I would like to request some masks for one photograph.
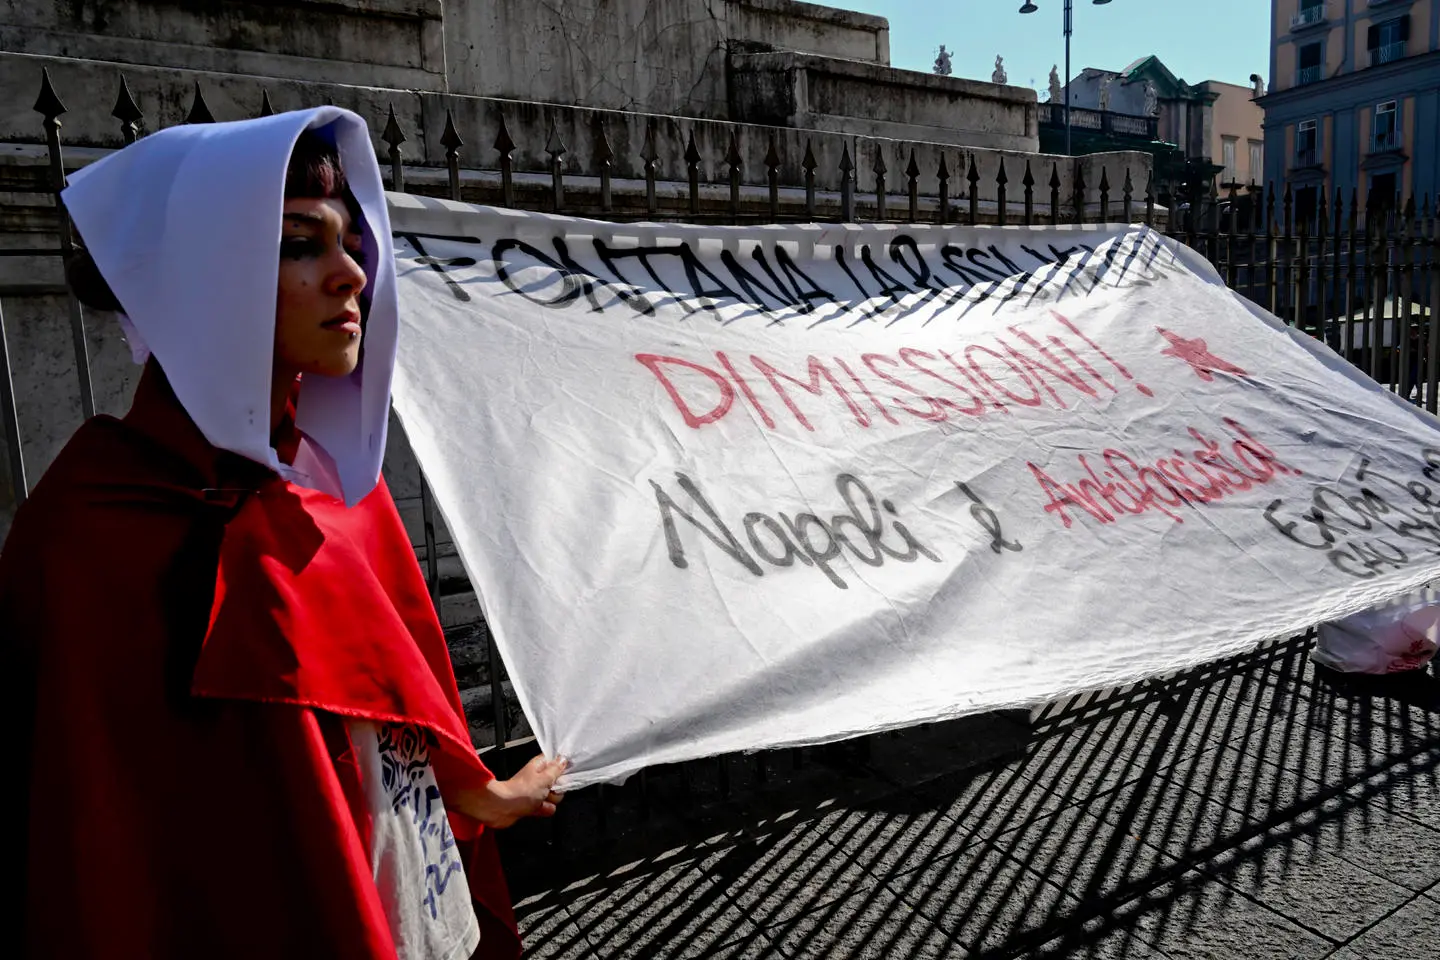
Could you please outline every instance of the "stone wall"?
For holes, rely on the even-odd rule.
[[[79,0],[0,0],[0,51],[178,68],[220,74],[245,74],[301,80],[363,84],[403,89],[442,90],[446,88],[443,0],[286,0],[282,3],[239,0],[199,3],[188,0],[112,0],[108,3]]]
[[[1079,76],[1072,79],[1070,94],[1072,108],[1099,109],[1101,90],[1105,80],[1110,79],[1108,91],[1110,112],[1144,117],[1146,93],[1143,79],[1127,81],[1114,72],[1087,68]]]
[[[384,101],[418,111],[419,95],[492,98],[699,119],[728,120],[970,147],[1035,151],[1039,146],[1034,93],[1023,89],[890,68],[888,22],[882,18],[794,0],[567,0],[562,4],[507,0],[244,0],[198,3],[175,0],[0,0],[0,89],[21,95],[0,97],[0,142],[36,142],[28,94],[40,66],[69,75],[61,96],[114,96],[116,67],[123,66],[152,128],[183,119],[197,82],[217,117],[254,115],[267,91],[275,108],[325,102],[372,107]],[[118,126],[100,117],[99,125],[66,131],[71,142],[109,146],[118,141]],[[400,118],[419,128],[419,112]]]
[[[550,4],[515,2],[457,2],[446,7],[448,92],[718,119],[730,117],[726,78],[727,58],[734,51],[799,50],[822,56],[889,64],[888,23],[884,19],[791,0],[648,0],[644,3],[609,0],[571,0],[560,8]]]
[[[35,166],[45,136],[39,115],[32,110],[44,66],[68,109],[61,122],[68,162],[77,165],[123,144],[119,125],[110,113],[122,76],[145,116],[141,133],[183,121],[198,83],[215,118],[223,121],[255,116],[265,95],[279,111],[330,103],[351,109],[368,119],[378,154],[387,161],[389,148],[380,138],[390,108],[408,139],[401,148],[407,164],[439,168],[446,162],[440,139],[450,117],[462,139],[461,167],[497,169],[498,157],[493,145],[503,120],[515,143],[515,170],[548,173],[551,161],[546,149],[553,132],[566,147],[561,166],[570,175],[593,173],[601,128],[613,152],[615,177],[643,178],[641,152],[648,131],[655,128],[659,179],[685,183],[689,175],[683,154],[692,135],[701,156],[701,179],[707,183],[728,183],[728,167],[723,163],[732,135],[738,138],[745,183],[765,184],[764,158],[773,139],[777,147],[782,182],[797,186],[804,181],[803,159],[808,145],[817,160],[816,183],[821,190],[839,190],[841,154],[849,148],[861,194],[873,188],[875,158],[884,155],[892,189],[900,193],[911,150],[916,152],[922,194],[935,196],[940,155],[945,155],[952,174],[950,196],[960,197],[972,156],[981,174],[986,198],[1002,157],[1006,157],[1015,197],[1027,158],[1046,198],[1052,165],[1058,167],[1063,198],[1070,199],[1077,160],[1039,155],[1028,149],[1033,127],[1034,92],[943,77],[933,77],[937,97],[953,85],[998,119],[1016,104],[1032,107],[1026,124],[989,137],[1005,145],[989,148],[970,143],[987,135],[935,138],[894,134],[932,131],[926,124],[903,122],[928,119],[924,102],[885,125],[848,117],[847,96],[861,96],[862,84],[811,101],[811,127],[726,122],[658,114],[597,109],[531,101],[230,75],[220,77],[181,70],[0,53],[0,90],[16,92],[0,98],[0,138],[14,164]],[[1128,165],[1139,183],[1148,166],[1144,155],[1100,155],[1117,187]],[[834,70],[839,79],[853,78],[860,64]]]
[[[3,0],[0,4],[0,51],[185,69],[199,72],[500,97],[721,119],[727,118],[726,59],[731,51],[796,50],[829,57],[889,64],[889,24],[882,18],[791,0],[569,0],[562,4],[507,0],[260,0],[200,3],[183,0]]]
[[[0,299],[11,366],[28,485],[33,486],[83,420],[69,319],[68,295],[54,293],[26,294],[12,287]],[[97,412],[118,415],[128,409],[140,368],[132,363],[116,322],[109,316],[97,314],[86,319],[87,345]],[[6,461],[0,505],[0,543],[9,529],[14,510],[13,483]]]
[[[1037,96],[1031,89],[893,69],[885,65],[847,61],[788,52],[739,55],[732,57],[731,84],[732,115],[765,124],[988,148],[1033,151],[1038,149]]]
[[[1038,149],[1032,92],[889,68],[889,23],[883,18],[792,0],[569,0],[562,4],[507,0],[237,0],[220,4],[176,0],[0,0],[0,52],[21,55],[191,72],[222,96],[237,78],[511,99],[719,120],[776,117],[759,122],[1010,149]],[[0,115],[29,106],[18,102],[0,105]]]

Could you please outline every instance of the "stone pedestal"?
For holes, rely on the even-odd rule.
[[[916,140],[981,148],[1034,152],[1038,150],[1037,95],[1030,89],[894,69],[888,66],[789,52],[733,56],[731,64],[730,91],[732,115],[752,122],[903,140]]]

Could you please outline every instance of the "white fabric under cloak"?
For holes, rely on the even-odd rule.
[[[126,330],[137,358],[154,353],[181,403],[210,443],[268,466],[289,481],[357,503],[375,487],[384,455],[398,324],[398,308],[390,228],[380,172],[364,121],[351,111],[329,106],[239,122],[185,125],[161,130],[75,173],[62,197],[97,267],[124,308]],[[270,405],[280,238],[287,164],[297,138],[312,129],[334,142],[363,218],[363,242],[369,279],[365,294],[368,306],[361,365],[348,378],[307,377],[297,412],[297,426],[307,439],[292,465],[282,464],[270,443]]]

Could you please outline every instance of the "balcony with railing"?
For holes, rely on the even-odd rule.
[[[1316,65],[1297,68],[1296,83],[1297,86],[1315,83],[1322,79],[1323,65]]]
[[[1406,44],[1403,40],[1384,44],[1371,50],[1370,55],[1371,66],[1377,66],[1397,61],[1405,57],[1406,53]]]
[[[1319,157],[1317,149],[1313,147],[1307,148],[1300,148],[1296,150],[1295,159],[1295,168],[1304,168],[1317,167],[1319,164]]]
[[[1292,32],[1297,32],[1323,24],[1327,22],[1325,6],[1322,2],[1314,5],[1303,7],[1291,17],[1290,28]]]
[[[1377,154],[1394,153],[1401,150],[1401,146],[1398,131],[1392,130],[1373,131],[1370,139],[1369,154]]]
[[[1070,111],[1070,121],[1072,129],[1125,139],[1153,141],[1158,139],[1158,118],[1110,112],[1086,108],[1072,107]],[[1065,123],[1064,104],[1040,104],[1039,121],[1042,126],[1063,127]]]

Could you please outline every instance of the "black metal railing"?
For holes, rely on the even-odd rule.
[[[1372,131],[1369,146],[1369,154],[1394,152],[1400,150],[1401,146],[1397,129],[1379,129]]]
[[[1148,142],[1158,140],[1158,118],[1153,116],[1136,115],[1072,106],[1070,110],[1070,123],[1072,128],[1084,130],[1122,138],[1131,138]],[[1045,103],[1039,105],[1039,124],[1048,127],[1063,127],[1065,123],[1064,103]]]
[[[1296,31],[1315,26],[1325,22],[1326,18],[1325,4],[1321,2],[1301,6],[1300,10],[1291,17],[1290,30]]]
[[[392,108],[379,122],[382,157],[391,189],[501,206],[605,218],[727,223],[869,220],[974,224],[1144,223],[1201,252],[1238,293],[1341,350],[1374,377],[1434,414],[1440,376],[1440,336],[1431,307],[1440,302],[1436,222],[1430,199],[1362,209],[1354,193],[1296,215],[1292,191],[1261,188],[1220,196],[1213,184],[1155,183],[1147,170],[1143,189],[1130,170],[1100,169],[1093,193],[1086,181],[1086,158],[1000,157],[996,173],[982,178],[973,152],[967,165],[949,165],[960,149],[940,149],[931,189],[922,189],[918,152],[911,148],[905,167],[892,172],[881,153],[867,159],[874,181],[860,184],[848,144],[838,159],[839,189],[820,189],[815,149],[807,138],[799,183],[784,181],[774,130],[735,127],[711,179],[693,130],[682,145],[661,143],[658,122],[699,123],[671,118],[641,118],[647,131],[636,157],[618,155],[599,119],[583,174],[574,173],[568,144],[553,124],[543,147],[544,166],[521,169],[514,158],[520,149],[503,112],[491,131],[461,131],[449,115],[439,141],[444,149],[444,168],[406,164],[410,136]],[[534,749],[490,632],[475,608],[470,619],[447,618],[447,629],[478,747],[494,751]],[[8,176],[7,188],[52,195],[59,243],[48,249],[0,249],[0,254],[66,256],[71,248],[70,225],[59,200],[66,169],[59,130],[65,107],[45,74],[35,107],[46,146],[44,163]],[[420,478],[416,551],[438,610],[470,592],[452,545],[446,543],[428,489]],[[27,490],[26,460],[3,318],[0,314],[0,415],[16,506]],[[95,404],[83,311],[72,296],[67,305],[83,414],[93,415]],[[138,137],[144,115],[122,79],[112,115],[126,144]],[[742,129],[769,137],[760,168],[746,166]],[[685,180],[663,179],[659,173],[665,149],[681,150]],[[214,120],[197,83],[186,123]],[[616,169],[638,171],[641,177],[616,177]],[[259,114],[272,112],[267,94]]]
[[[1403,59],[1406,55],[1407,44],[1403,41],[1384,43],[1370,51],[1370,63],[1372,67],[1394,62]]]

